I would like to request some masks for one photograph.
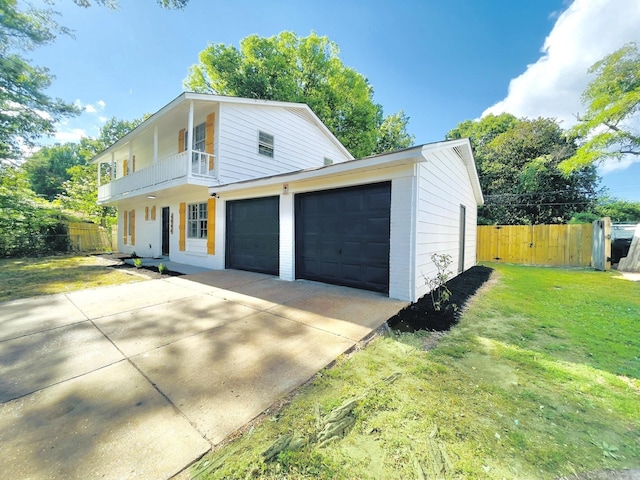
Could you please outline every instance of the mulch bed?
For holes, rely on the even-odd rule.
[[[127,254],[114,253],[112,254],[99,254],[99,256],[113,263],[108,267],[115,269],[125,271],[129,273],[142,275],[148,278],[153,279],[161,278],[169,276],[179,276],[183,275],[182,273],[166,270],[161,274],[156,266],[144,266],[136,267],[136,266],[125,262],[125,260],[134,258]]]
[[[413,332],[419,330],[435,331],[439,332],[446,331],[456,324],[466,303],[489,278],[493,269],[483,266],[475,266],[445,283],[452,295],[447,305],[438,312],[434,307],[430,294],[426,294],[416,302],[411,304],[389,319],[387,323],[392,330],[408,332]]]

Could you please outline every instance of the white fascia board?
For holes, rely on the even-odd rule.
[[[360,171],[368,171],[376,169],[415,163],[426,160],[421,154],[420,146],[413,148],[391,153],[368,157],[316,168],[304,170],[262,178],[209,187],[209,195],[248,189],[266,187],[288,183],[316,179],[338,177],[347,173],[356,173]]]

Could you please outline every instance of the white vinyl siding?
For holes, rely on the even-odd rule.
[[[456,276],[459,257],[459,246],[460,206],[464,205],[466,209],[466,240],[464,248],[465,259],[464,264],[465,270],[474,265],[476,257],[476,201],[466,168],[462,160],[451,150],[447,149],[428,154],[427,161],[419,164],[417,180],[417,202],[415,283],[418,298],[427,293],[424,277],[433,277],[436,271],[431,258],[433,253],[450,255],[453,261],[450,269],[452,276]]]
[[[323,166],[325,157],[334,159],[335,163],[348,160],[342,151],[311,121],[284,108],[267,106],[256,107],[251,105],[233,104],[220,104],[218,140],[219,175],[220,183],[225,184],[249,179],[269,176],[282,173]],[[265,161],[265,156],[260,154],[256,145],[258,140],[256,130],[267,129],[262,131],[274,137],[275,143],[274,161]]]

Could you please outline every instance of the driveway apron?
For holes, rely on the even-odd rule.
[[[286,282],[270,276],[240,271],[224,270],[0,303],[0,470],[6,478],[44,479],[63,478],[170,478],[323,368],[407,304],[378,294],[306,281]]]

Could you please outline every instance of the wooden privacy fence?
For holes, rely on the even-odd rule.
[[[85,252],[110,251],[113,249],[112,238],[112,234],[111,230],[95,224],[78,222],[70,222],[68,225],[68,234],[71,251]]]
[[[593,230],[593,226],[589,224],[577,224],[573,225],[521,225],[499,226],[478,226],[477,255],[477,261],[486,261],[538,265],[569,266],[587,266],[591,265]]]

